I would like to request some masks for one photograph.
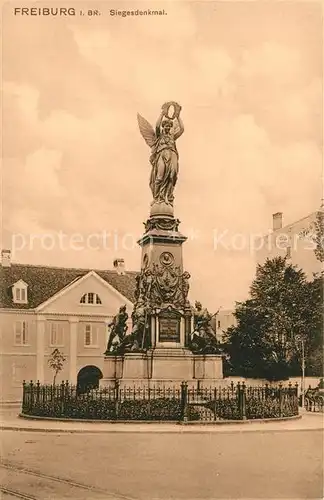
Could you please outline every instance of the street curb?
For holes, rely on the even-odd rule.
[[[89,422],[81,421],[75,422],[75,427],[69,428],[63,425],[57,428],[41,426],[41,424],[49,425],[51,421],[49,419],[35,418],[28,418],[28,420],[40,423],[37,427],[19,425],[18,421],[16,426],[5,422],[0,423],[0,430],[6,431],[67,434],[71,434],[75,433],[80,434],[139,434],[217,434],[260,432],[300,432],[323,431],[322,418],[317,426],[303,428],[300,422],[303,415],[299,415],[288,419],[296,421],[298,427],[288,428],[284,425],[287,419],[275,422],[274,420],[270,421],[235,421],[235,425],[229,424],[224,421],[219,425],[202,425],[197,423],[193,425],[167,422],[151,422],[149,426],[141,422],[131,422],[125,423],[113,421],[111,426],[107,421],[91,421],[91,425],[83,426],[81,424],[89,424]],[[239,428],[237,425],[241,423],[245,424]],[[27,418],[20,416],[22,420]],[[66,419],[63,423],[67,423]]]
[[[268,418],[262,419],[256,419],[234,420],[230,420],[206,421],[207,422],[199,421],[193,421],[179,422],[180,425],[190,426],[203,425],[237,425],[242,424],[247,425],[256,423],[260,423],[264,424],[278,422],[297,420],[301,419],[303,415],[297,415],[289,417]]]
[[[304,432],[323,431],[323,427],[309,428],[295,428],[291,429],[287,428],[273,428],[253,429],[249,428],[243,429],[239,429],[235,428],[229,429],[210,427],[205,427],[203,430],[196,427],[190,428],[183,426],[179,426],[178,428],[165,430],[165,429],[117,429],[68,429],[60,428],[56,429],[52,428],[42,428],[20,427],[9,426],[0,426],[0,431],[31,432],[65,434],[208,434],[227,434],[250,433],[258,433],[293,432]]]
[[[197,426],[197,425],[206,426],[233,425],[261,423],[263,424],[286,421],[298,420],[302,418],[302,415],[296,415],[288,417],[257,419],[233,420],[200,421],[175,421],[141,420],[112,420],[78,419],[48,417],[24,414],[25,413],[19,413],[19,418],[33,421],[56,422],[74,423],[101,424],[114,424],[112,425],[120,424],[137,425],[141,424],[150,425],[168,425]]]

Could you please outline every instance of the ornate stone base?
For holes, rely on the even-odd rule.
[[[160,348],[149,351],[145,354],[139,353],[128,353],[123,356],[108,356],[104,359],[103,378],[100,383],[101,386],[112,386],[117,379],[121,385],[132,385],[141,386],[150,384],[170,386],[179,384],[183,381],[187,381],[190,386],[196,386],[197,383],[206,386],[211,386],[220,385],[223,379],[222,356],[218,355],[198,355],[192,354],[189,350],[182,348]]]
[[[148,357],[151,358],[151,379],[155,379],[159,380],[168,379],[179,382],[193,378],[193,355],[189,350],[182,348],[159,348],[148,353]]]
[[[138,353],[128,353],[124,355],[123,375],[122,378],[125,379],[145,379],[149,378],[148,358],[146,354]]]
[[[117,379],[122,378],[123,374],[123,363],[124,361],[123,356],[106,356],[104,359],[103,378],[112,379]]]
[[[222,356],[218,355],[194,355],[194,378],[197,379],[206,380],[223,378]]]

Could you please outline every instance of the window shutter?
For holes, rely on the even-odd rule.
[[[50,322],[49,329],[50,327],[50,345],[55,346],[60,346],[64,345],[64,322],[60,321],[56,322]]]
[[[22,343],[24,344],[28,344],[28,323],[25,321],[23,321],[23,327],[22,325],[23,331],[23,336]]]
[[[58,333],[57,344],[59,345],[63,345],[64,343],[64,324],[62,322],[59,324]]]
[[[53,322],[51,322],[50,325],[50,344],[53,345],[51,346],[56,345],[56,324]]]
[[[92,345],[98,345],[98,338],[99,330],[99,326],[95,326],[93,329],[92,341]]]
[[[85,327],[85,345],[87,346],[91,345],[91,326],[90,324],[86,324]]]
[[[16,321],[15,324],[15,344],[21,344],[22,342],[22,322],[20,321]]]

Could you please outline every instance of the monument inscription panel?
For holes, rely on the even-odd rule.
[[[159,315],[159,342],[175,342],[180,343],[180,316],[171,312],[166,312]]]

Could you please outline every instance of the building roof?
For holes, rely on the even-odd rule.
[[[64,268],[34,265],[18,264],[11,264],[10,267],[1,266],[0,279],[0,306],[6,308],[32,309],[37,307],[58,292],[91,271],[92,269]],[[122,275],[118,274],[116,270],[92,270],[125,297],[133,303],[135,299],[134,296],[136,284],[136,278],[137,272],[126,272]],[[28,304],[21,304],[13,303],[12,296],[12,286],[19,280],[25,281],[28,285]]]
[[[317,210],[315,210],[315,211],[308,214],[308,215],[301,218],[288,224],[286,224],[281,227],[277,229],[271,229],[271,232],[269,232],[265,234],[259,238],[256,239],[258,240],[262,240],[266,239],[274,234],[278,233],[283,234],[290,229],[302,222],[305,221],[316,218],[317,214],[321,212],[323,210],[321,209]]]
[[[312,219],[317,216],[317,215],[320,211],[321,210],[317,210],[299,219],[288,224],[283,225],[282,227],[275,230],[273,230],[273,233],[279,232],[283,232],[284,230],[288,230],[296,225],[297,225],[302,222],[305,221]]]

